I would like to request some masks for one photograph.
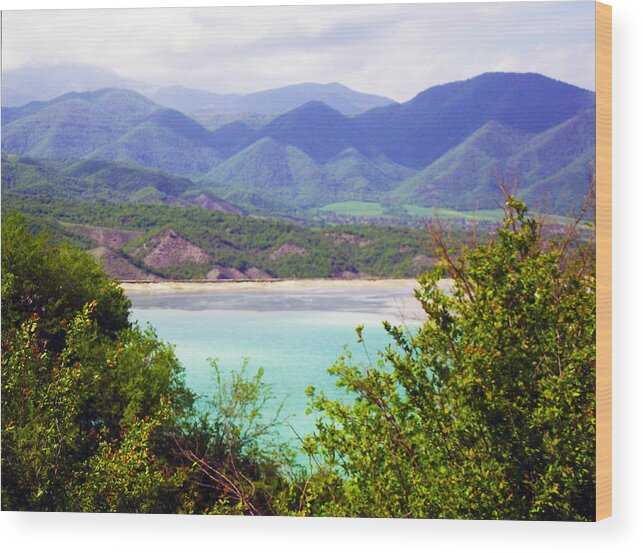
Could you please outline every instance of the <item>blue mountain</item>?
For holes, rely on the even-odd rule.
[[[458,208],[494,207],[497,196],[496,174],[506,174],[521,183],[525,196],[535,203],[547,202],[560,213],[581,202],[588,168],[595,153],[595,93],[538,74],[488,73],[471,79],[428,88],[406,103],[378,107],[351,117],[321,101],[309,101],[275,117],[263,126],[251,126],[239,120],[210,131],[180,110],[166,108],[131,90],[107,89],[91,92],[65,94],[49,101],[33,102],[20,107],[3,108],[2,152],[54,159],[92,159],[131,163],[192,178],[221,196],[252,210],[255,206],[265,213],[279,213],[281,204],[289,211],[323,206],[326,201],[361,200]]]
[[[541,75],[528,73],[487,73],[471,79],[433,87],[421,93],[407,103],[372,110],[354,119],[362,142],[380,150],[392,160],[403,165],[419,169],[426,167],[460,143],[487,122],[492,120],[523,133],[540,133],[594,106],[595,93]]]

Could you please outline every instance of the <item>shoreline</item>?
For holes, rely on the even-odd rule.
[[[281,279],[259,280],[183,281],[122,281],[118,283],[125,293],[142,294],[192,293],[244,291],[297,290],[318,289],[361,289],[378,290],[390,288],[413,288],[418,286],[418,280],[414,278],[396,278],[346,279]]]
[[[334,279],[295,279],[247,280],[197,281],[133,281],[119,282],[120,286],[126,294],[141,295],[188,294],[243,292],[255,292],[288,291],[297,292],[333,290],[344,291],[357,290],[374,292],[395,289],[400,290],[404,289],[411,290],[418,288],[419,284],[416,278],[382,278],[378,279],[352,279],[348,280]],[[441,279],[438,286],[445,291],[451,287],[453,279]]]

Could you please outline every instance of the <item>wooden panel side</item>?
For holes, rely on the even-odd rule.
[[[596,521],[612,515],[612,303],[612,234],[612,200],[611,196],[612,176],[612,7],[601,3],[596,3],[596,182],[597,314],[597,347],[596,416],[597,420],[596,467]]]

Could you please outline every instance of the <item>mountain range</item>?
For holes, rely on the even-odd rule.
[[[163,87],[147,92],[147,96],[158,103],[197,116],[204,113],[277,115],[296,108],[306,102],[315,100],[320,101],[348,116],[355,115],[376,107],[394,104],[393,100],[382,96],[357,92],[339,83],[320,84],[316,83],[302,83],[243,95],[235,94],[221,94],[179,86]]]
[[[192,116],[202,114],[228,114],[239,117],[249,114],[273,116],[293,109],[309,101],[318,100],[347,115],[355,115],[376,107],[395,103],[391,99],[381,96],[357,92],[339,83],[302,83],[246,94],[220,94],[206,90],[195,89],[179,85],[158,87],[141,81],[123,78],[113,71],[97,67],[72,64],[63,64],[51,66],[28,66],[18,69],[3,71],[2,80],[2,106],[15,107],[34,101],[47,101],[71,91],[88,92],[106,88],[131,89],[142,94],[163,106],[181,111]]]
[[[496,178],[520,182],[520,194],[531,202],[561,214],[581,204],[595,150],[595,93],[541,75],[513,73],[487,73],[471,79],[429,88],[406,103],[382,105],[348,115],[323,101],[322,88],[331,94],[349,91],[340,85],[305,85],[261,93],[276,106],[291,106],[282,98],[309,100],[257,126],[238,121],[210,130],[190,116],[132,90],[108,88],[96,91],[67,93],[52,99],[2,109],[2,152],[41,158],[74,160],[87,159],[126,163],[187,177],[195,186],[251,212],[282,214],[315,210],[331,203],[357,200],[381,202],[385,205],[412,205],[469,210],[494,208],[497,200]],[[175,88],[170,94],[190,104],[190,93]]]
[[[19,106],[35,101],[47,101],[71,91],[83,92],[105,88],[117,88],[138,89],[145,84],[139,81],[123,78],[113,71],[98,67],[74,64],[58,64],[49,66],[37,66],[29,65],[15,69],[2,71],[2,107]]]

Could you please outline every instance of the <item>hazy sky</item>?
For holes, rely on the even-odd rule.
[[[222,93],[233,92],[244,93],[301,82],[340,82],[357,90],[381,94],[402,101],[435,84],[472,77],[486,71],[537,72],[594,90],[594,1],[577,2],[552,2],[405,4],[358,6],[307,6],[285,7],[9,11],[3,13],[2,58],[4,71],[27,65],[74,63],[106,67],[125,77],[162,85],[180,84]]]

